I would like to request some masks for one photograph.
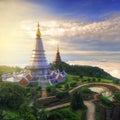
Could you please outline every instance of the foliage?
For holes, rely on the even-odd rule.
[[[40,97],[41,95],[41,86],[37,85],[29,87],[26,87],[27,92],[27,96],[31,99],[35,99],[34,100]]]
[[[102,79],[98,78],[98,82],[101,82],[101,80]]]
[[[43,108],[43,106],[40,100],[36,100],[33,105],[35,108],[36,109],[41,109],[42,106]]]
[[[91,90],[87,87],[82,87],[81,91],[84,93],[91,93]]]
[[[77,83],[75,82],[71,82],[70,85],[70,87],[76,87],[77,85]]]
[[[12,115],[11,112],[5,110],[1,110],[0,108],[0,120],[18,120],[19,119],[20,120],[18,115],[14,113]]]
[[[26,120],[36,120],[35,116],[32,114],[28,112],[25,112],[22,116],[23,119]]]
[[[63,98],[69,95],[68,91],[62,91],[64,92],[60,92],[56,93],[56,97],[61,99],[62,98]]]
[[[39,112],[38,112],[37,116],[37,120],[48,120],[48,113],[46,111],[42,110]]]
[[[67,91],[69,88],[69,84],[67,83],[66,82],[64,86]]]
[[[56,89],[57,88],[61,88],[61,84],[55,84]]]
[[[55,90],[55,86],[53,85],[54,86],[49,85],[46,87],[46,91],[49,92],[54,92]]]
[[[86,109],[82,110],[78,110],[73,112],[71,108],[70,107],[64,108],[57,110],[57,112],[59,112],[63,117],[64,115],[64,120],[85,120],[86,116]]]
[[[120,80],[119,79],[115,79],[114,81],[113,79],[113,83],[118,84],[120,84]]]
[[[120,92],[118,92],[114,93],[115,100],[116,98],[119,102],[120,100]]]
[[[0,83],[0,106],[7,108],[18,109],[20,106],[24,101],[26,96],[26,92],[25,88],[22,87],[18,85],[11,83]]]
[[[61,114],[62,114],[63,117],[64,115],[65,120],[77,120],[76,117],[75,113],[73,113],[70,109],[66,108],[67,109],[61,109],[57,111]]]
[[[102,106],[98,103],[100,102],[95,102],[95,120],[106,120],[105,116],[106,118],[106,108],[105,110],[104,106]]]
[[[100,101],[101,99],[102,104],[108,107],[112,107],[113,106],[112,101],[110,101],[107,97],[103,96],[100,96]]]
[[[26,113],[33,113],[33,109],[29,106],[28,102],[25,101],[19,108],[19,114],[22,115]]]
[[[80,93],[79,92],[75,92],[72,97],[71,102],[71,106],[72,110],[74,110],[83,109],[85,106],[83,102],[83,99]]]
[[[86,76],[98,78],[104,78],[113,80],[117,79],[113,77],[102,69],[98,67],[86,66],[72,65],[67,64],[63,62],[56,64],[52,64],[52,69],[60,69],[61,71],[64,70],[69,74],[78,75],[81,77],[79,78],[83,78],[83,76]]]
[[[64,115],[63,117],[59,112],[52,112],[49,116],[47,120],[63,120],[64,119]]]

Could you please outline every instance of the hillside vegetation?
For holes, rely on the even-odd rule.
[[[76,65],[70,65],[66,63],[62,62],[57,64],[52,64],[52,69],[55,70],[53,69],[58,69],[62,71],[63,70],[64,70],[69,74],[83,76],[93,77],[100,78],[108,79],[113,80],[114,80],[118,79],[112,76],[108,73],[106,72],[102,69],[98,67],[87,66],[83,65],[84,66]]]

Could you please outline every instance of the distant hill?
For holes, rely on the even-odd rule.
[[[70,65],[66,63],[62,62],[57,64],[52,64],[52,69],[55,69],[64,70],[69,74],[77,75],[82,76],[95,77],[99,78],[103,78],[113,80],[119,79],[112,76],[108,73],[106,72],[102,69],[98,67],[87,66],[83,65],[84,66],[76,65]]]

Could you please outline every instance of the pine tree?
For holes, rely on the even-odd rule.
[[[83,109],[84,107],[84,105],[82,97],[79,92],[75,92],[72,97],[71,102],[71,106],[72,110],[74,110]]]

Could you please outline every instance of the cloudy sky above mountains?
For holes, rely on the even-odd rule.
[[[1,54],[0,64],[29,64],[29,59],[31,55],[34,42],[35,38],[35,32],[38,21],[39,21],[43,41],[47,56],[49,62],[53,61],[56,48],[56,44],[59,43],[62,57],[64,61],[68,62],[72,64],[81,64],[94,65],[99,66],[103,68],[115,76],[120,77],[120,34],[120,0],[0,0],[0,43],[0,56]]]

